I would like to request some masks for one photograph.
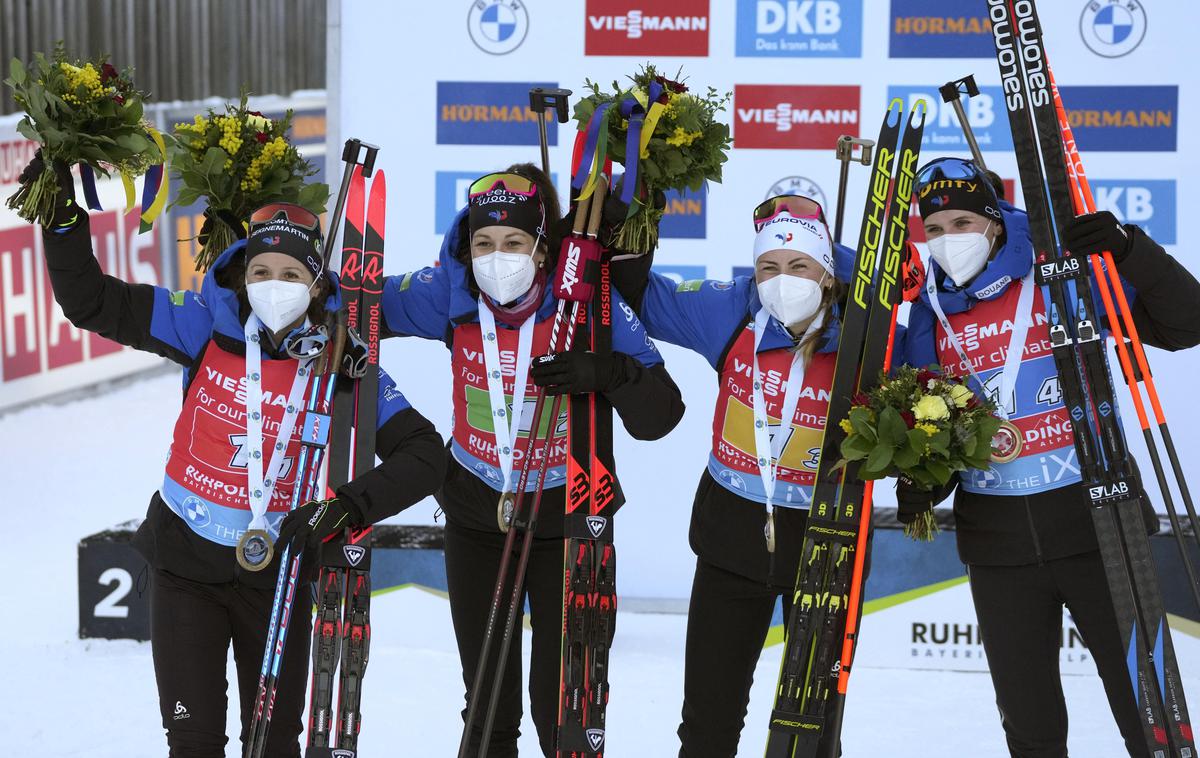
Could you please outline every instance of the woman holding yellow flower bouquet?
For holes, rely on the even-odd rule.
[[[1001,200],[987,176],[969,161],[940,157],[918,171],[916,191],[933,261],[920,299],[913,304],[904,341],[904,358],[912,366],[940,365],[947,375],[962,378],[996,403],[1001,427],[992,440],[990,461],[952,477],[945,487],[928,488],[902,477],[896,490],[901,520],[912,521],[959,488],[954,503],[958,552],[965,564],[1003,724],[1012,756],[1056,758],[1067,755],[1066,709],[1058,670],[1063,606],[1067,606],[1095,662],[1130,755],[1147,755],[1087,499],[1082,488],[1070,420],[1058,384],[1044,302],[1033,276],[1034,253],[1026,213]],[[1129,290],[1137,329],[1147,343],[1173,350],[1200,344],[1200,283],[1137,226],[1119,224],[1110,212],[1080,216],[1072,221],[1062,245],[1080,257],[1110,249]],[[932,403],[915,411],[936,417],[946,411]],[[1143,497],[1148,527],[1157,529],[1157,519]]]

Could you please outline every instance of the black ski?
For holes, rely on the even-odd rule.
[[[1154,758],[1193,758],[1195,747],[1166,615],[1140,511],[1141,486],[1124,438],[1086,260],[1059,247],[1058,240],[1074,215],[1069,181],[1040,26],[1033,0],[988,0],[996,51],[1036,255],[1036,282],[1043,289],[1048,311],[1052,351],[1063,397],[1073,422],[1075,447],[1122,639],[1147,746]]]
[[[864,484],[856,478],[858,467],[854,462],[839,469],[840,445],[845,435],[836,421],[848,416],[852,396],[875,385],[893,335],[893,312],[901,297],[900,276],[907,235],[907,221],[925,116],[923,102],[909,114],[905,127],[902,102],[892,100],[880,130],[859,237],[854,276],[842,316],[842,327],[818,469],[790,616],[786,623],[784,650],[766,750],[766,758],[789,758],[815,755],[823,734],[837,755],[837,729],[826,729],[827,713],[837,689],[843,634],[860,524],[859,510],[863,505]]]

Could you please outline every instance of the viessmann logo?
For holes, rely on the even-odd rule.
[[[437,82],[437,144],[538,145],[538,113],[529,108],[529,90],[534,87],[553,88],[558,84],[545,82]],[[547,122],[547,137],[550,145],[557,145],[557,122],[552,119]]]
[[[734,146],[739,148],[832,149],[841,134],[859,134],[860,88],[855,86],[755,85],[735,85],[734,100]]]
[[[585,55],[631,55],[708,56],[710,16],[708,0],[587,0],[585,15]]]

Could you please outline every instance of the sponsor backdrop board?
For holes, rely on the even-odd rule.
[[[53,297],[43,260],[41,233],[0,202],[0,411],[165,365],[164,359],[122,347],[107,339],[76,329],[66,320]],[[97,177],[97,191],[103,210],[91,212],[92,245],[103,270],[126,281],[178,289],[198,289],[201,281],[190,264],[197,245],[193,240],[203,222],[201,204],[164,211],[150,233],[138,234],[139,206],[125,213],[124,196],[119,180]],[[316,180],[323,180],[326,137],[324,92],[252,99],[252,106],[272,117],[280,117],[288,108],[294,111],[292,139],[318,170]],[[38,146],[15,132],[19,114],[0,117],[0,201],[16,191],[18,177]],[[179,122],[189,122],[204,109],[197,104],[149,105],[146,116],[162,129]],[[76,195],[84,198],[77,178]],[[172,184],[169,196],[174,199],[177,188]],[[136,182],[140,199],[141,179]]]
[[[704,194],[671,199],[655,266],[679,281],[700,277],[726,279],[751,263],[751,209],[766,196],[792,190],[820,197],[831,211],[838,193],[834,141],[842,133],[874,138],[889,97],[930,102],[923,155],[968,155],[955,114],[936,93],[944,82],[974,73],[982,93],[965,104],[990,166],[1006,178],[1010,195],[1019,198],[1012,146],[984,0],[581,0],[452,0],[422,6],[419,14],[403,4],[342,3],[335,76],[341,102],[330,121],[331,146],[352,135],[381,144],[380,164],[402,187],[391,203],[389,230],[412,228],[388,254],[388,273],[410,271],[435,261],[444,225],[463,201],[463,188],[470,178],[517,161],[538,161],[534,124],[522,86],[545,81],[583,94],[585,78],[608,84],[651,60],[670,77],[682,66],[689,84],[735,93],[728,116],[735,138],[723,183],[710,185]],[[1196,112],[1196,76],[1185,61],[1194,14],[1189,3],[1096,0],[1044,0],[1040,6],[1051,60],[1101,206],[1147,229],[1194,270],[1200,270],[1192,251],[1200,238],[1177,223],[1177,211],[1200,198],[1200,148],[1180,126],[1180,114]],[[661,442],[640,444],[617,432],[617,462],[629,501],[616,524],[622,553],[621,589],[629,597],[686,598],[695,561],[686,541],[693,494],[707,454],[716,384],[711,367],[695,354],[664,344],[666,363],[683,390],[689,410],[678,429]],[[386,341],[382,355],[411,401],[434,419],[443,433],[450,429],[448,356],[443,345],[410,339]],[[1200,433],[1185,422],[1191,412],[1188,379],[1198,354],[1153,352],[1152,363],[1186,461],[1200,461]],[[560,189],[566,188],[574,125],[551,127],[551,158]],[[845,242],[853,245],[866,186],[866,168],[852,166]],[[422,60],[380,88],[380,50],[392,49],[402,39],[406,60]],[[959,603],[952,615],[973,618],[965,588],[940,594]],[[1151,470],[1136,426],[1129,438],[1147,473]],[[403,516],[406,521],[432,518],[432,508],[423,505]],[[877,490],[881,506],[894,503],[891,485]]]

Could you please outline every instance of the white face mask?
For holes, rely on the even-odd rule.
[[[955,284],[960,287],[968,283],[985,268],[990,254],[992,245],[985,233],[990,227],[990,222],[983,233],[973,232],[946,234],[928,241],[931,257]]]
[[[529,290],[534,280],[536,269],[530,254],[518,253],[510,253],[497,251],[472,259],[472,268],[476,282],[481,290],[501,305],[506,305],[514,301]]]
[[[272,279],[250,283],[246,287],[247,298],[254,313],[265,326],[273,332],[278,332],[296,321],[307,309],[311,301],[311,285],[306,285],[300,282],[290,282]]]
[[[756,285],[760,300],[769,313],[785,326],[790,326],[806,320],[816,314],[821,304],[823,294],[820,282],[788,274],[781,274]]]

